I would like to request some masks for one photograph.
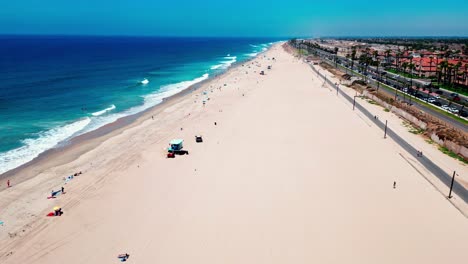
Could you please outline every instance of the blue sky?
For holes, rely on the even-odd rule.
[[[61,0],[4,0],[0,6],[0,34],[57,34],[112,35],[160,35],[183,36],[264,36],[268,37],[281,36],[386,36],[468,36],[468,0],[448,0],[442,1],[424,0],[363,1],[325,0],[284,0],[280,1],[270,0],[173,0],[169,1],[155,0],[81,0],[77,1]]]

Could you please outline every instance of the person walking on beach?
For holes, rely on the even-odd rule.
[[[64,187],[62,185],[61,189],[61,193],[64,194]]]
[[[10,184],[10,180],[8,178],[7,183],[7,188],[11,187]]]
[[[396,181],[394,181],[393,185],[393,189],[396,189]]]

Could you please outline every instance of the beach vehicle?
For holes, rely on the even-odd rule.
[[[197,143],[202,143],[203,141],[203,139],[201,135],[197,136],[196,134],[195,139]]]
[[[189,154],[189,152],[185,150],[183,150],[183,140],[181,139],[175,139],[171,141],[169,145],[170,145],[168,149],[168,156],[169,158],[169,153],[182,155],[187,154]]]

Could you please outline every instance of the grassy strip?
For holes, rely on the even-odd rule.
[[[403,121],[403,127],[404,125],[407,129],[408,127],[408,131],[413,134],[420,134],[424,133],[425,130],[420,128],[415,127],[410,123],[405,121],[404,123]]]
[[[396,74],[409,78],[416,79],[420,79],[421,77],[413,75],[403,72],[399,72],[393,69],[386,69],[386,71]]]
[[[450,91],[467,96],[468,96],[468,92],[466,92],[463,88],[457,87],[453,87],[443,84],[433,83],[433,85],[446,90]]]
[[[464,158],[457,154],[451,151],[445,147],[441,146],[440,145],[439,150],[445,154],[462,162],[465,164],[468,164],[468,161],[464,159]]]

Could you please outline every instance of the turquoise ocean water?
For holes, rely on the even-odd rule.
[[[192,85],[224,72],[232,65],[249,59],[263,51],[279,39],[215,38],[169,38],[147,37],[93,37],[71,36],[0,36],[0,108],[0,174],[17,167],[33,159],[43,152],[78,135],[94,130],[119,118],[140,112],[160,103],[162,99],[181,91]]]

